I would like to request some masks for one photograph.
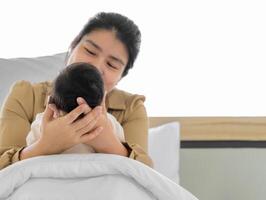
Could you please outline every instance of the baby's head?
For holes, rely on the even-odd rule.
[[[82,97],[87,103],[91,108],[93,108],[101,104],[103,99],[104,93],[104,86],[102,78],[100,73],[97,68],[87,63],[73,63],[62,70],[53,82],[53,86],[50,98],[49,99],[49,103],[55,104],[56,108],[60,111],[67,113],[71,111],[78,106],[77,97]]]

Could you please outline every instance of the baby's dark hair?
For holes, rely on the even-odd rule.
[[[90,64],[86,63],[80,63],[75,63],[70,65],[63,69],[53,82],[53,86],[49,102],[55,104],[58,109],[68,113],[78,106],[77,97],[81,97],[84,98],[88,105],[93,108],[101,104],[104,94],[104,86],[102,78],[100,73],[97,68]]]

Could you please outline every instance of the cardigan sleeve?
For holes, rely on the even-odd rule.
[[[22,150],[26,143],[25,138],[30,129],[30,126],[33,115],[33,108],[34,94],[33,89],[31,83],[24,81],[19,81],[14,84],[11,88],[7,97],[1,109],[0,116],[0,169],[9,165],[19,160],[19,154],[21,150]]]
[[[153,167],[153,163],[151,159],[148,155],[147,153],[148,137],[148,119],[145,107],[143,101],[144,103],[144,96],[137,95],[133,95],[127,103],[127,108],[125,114],[125,119],[122,124],[124,130],[126,141],[127,144],[125,146],[128,150],[130,154],[129,153],[129,158],[131,158],[139,161],[151,167]]]

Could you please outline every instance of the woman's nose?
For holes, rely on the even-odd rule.
[[[92,64],[99,70],[99,71],[102,76],[104,73],[104,60],[100,59],[99,59],[97,60]]]
[[[101,67],[98,68],[98,69],[101,75],[105,74],[104,73],[104,69]]]

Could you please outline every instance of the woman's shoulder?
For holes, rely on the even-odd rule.
[[[20,81],[16,81],[13,85],[17,87],[30,87],[34,88],[43,87],[50,87],[52,86],[52,82],[50,81],[36,82],[32,82],[25,80],[18,80]]]
[[[39,94],[46,95],[47,92],[49,92],[52,86],[52,83],[48,81],[35,83],[32,83],[28,81],[24,80],[20,80],[20,81],[15,82],[12,86],[10,90],[10,92],[12,95],[19,96],[23,97],[24,96],[31,93],[34,94]]]
[[[107,95],[107,99],[106,103],[108,108],[115,109],[119,109],[123,110],[128,109],[132,109],[138,105],[143,105],[143,104],[145,100],[145,96],[143,95],[138,94],[134,94],[115,88]]]
[[[26,89],[35,89],[39,90],[37,89],[50,88],[52,86],[52,82],[48,81],[33,83],[29,81],[23,80],[18,80],[20,81],[16,81],[12,86],[12,89],[17,89],[21,90]]]
[[[52,85],[52,83],[48,81],[35,83],[32,83],[28,81],[24,80],[20,80],[20,81],[15,82],[12,86],[9,92],[8,99],[16,99],[16,101],[20,102],[21,106],[23,106],[25,110],[28,110],[33,113],[33,117],[34,117],[36,113],[41,112],[44,110],[47,97]],[[7,101],[10,102],[14,102],[12,101]]]

